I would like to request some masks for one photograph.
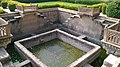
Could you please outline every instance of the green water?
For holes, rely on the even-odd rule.
[[[20,62],[24,61],[24,60],[15,49],[14,46],[14,44],[12,43],[8,45],[6,49],[7,51],[10,55],[12,62],[17,63],[15,62]]]
[[[15,49],[15,48],[13,43],[12,43],[8,45],[6,49],[10,56],[13,63],[19,63],[24,61],[24,60]],[[23,67],[31,67],[30,64],[28,64]]]
[[[95,60],[90,64],[94,67],[101,67],[103,63],[103,62],[108,55],[107,53],[106,55],[106,50],[105,49],[101,49],[101,50],[100,54],[96,60]]]
[[[47,42],[33,47],[32,52],[36,57],[37,57],[44,63],[49,67],[66,67],[73,62],[79,58],[83,55],[84,55],[84,52],[74,47],[69,44],[62,41],[58,39],[55,39]]]

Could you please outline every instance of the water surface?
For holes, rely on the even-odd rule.
[[[37,57],[44,63],[49,67],[66,67],[73,62],[79,58],[83,55],[84,55],[84,52],[74,47],[69,44],[62,41],[58,39],[55,39],[47,42],[33,47],[32,52],[36,57]]]

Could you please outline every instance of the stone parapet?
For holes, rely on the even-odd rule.
[[[11,28],[10,24],[9,24],[4,20],[1,18],[0,19],[0,24],[1,22],[0,27],[0,47],[5,47],[6,49],[7,45],[11,42],[11,37],[12,37],[10,29]]]

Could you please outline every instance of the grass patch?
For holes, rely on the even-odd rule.
[[[101,67],[105,58],[109,55],[106,54],[106,51],[103,49],[102,48],[99,56],[99,57],[91,63],[92,66],[97,67]]]
[[[78,7],[81,6],[85,6],[85,4],[77,4],[65,2],[61,2],[57,1],[58,2],[44,2],[38,3],[37,2],[38,6],[39,9],[48,8],[59,7],[73,10],[78,10]]]

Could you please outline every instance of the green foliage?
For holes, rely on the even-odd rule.
[[[102,13],[105,14],[106,14],[106,12],[107,4],[103,4],[102,7]]]
[[[13,3],[8,3],[8,7],[10,11],[15,11],[16,7],[17,6]]]
[[[59,5],[55,3],[52,3],[48,4],[38,4],[38,8],[41,9],[46,8],[59,7]]]
[[[69,9],[74,10],[78,10],[78,6],[84,5],[82,4],[76,4],[64,2],[42,2],[44,3],[39,3],[38,6],[39,9],[47,8],[58,7]]]
[[[3,9],[3,8],[0,7],[0,14],[6,13],[5,12]]]
[[[17,0],[17,1],[25,3],[36,3],[40,2],[53,1],[60,1],[58,0]]]
[[[100,11],[104,14],[106,14],[106,10],[107,4],[103,3],[99,3],[101,4],[95,4],[87,6],[89,8],[100,8]]]
[[[79,3],[82,4],[88,4],[89,5],[101,3],[108,2],[110,0],[104,0],[106,1],[102,0],[60,0],[66,2],[78,3],[79,5]]]
[[[103,4],[92,4],[94,5],[89,5],[86,7],[91,8],[99,8],[100,7],[101,9],[102,5]]]
[[[96,4],[104,2],[105,1],[99,0],[76,0],[76,3],[88,4],[89,5]]]
[[[59,7],[69,9],[73,10],[77,10],[78,8],[78,6],[69,5],[65,4],[60,4]]]
[[[107,13],[107,16],[115,18],[119,18],[120,20],[120,1],[114,1],[110,3],[109,3],[107,8],[107,12],[106,10]]]
[[[3,8],[7,8],[7,0],[2,0],[1,3]]]
[[[10,45],[8,45],[6,49],[9,54],[10,54],[12,62],[20,62],[24,61],[24,60],[15,49],[14,46],[13,42],[12,44],[11,42]]]
[[[73,3],[85,4],[89,4],[89,5],[101,3],[110,1],[108,0],[17,0],[17,1],[25,3],[36,3],[41,2],[54,1],[60,1]]]
[[[99,57],[90,64],[94,67],[101,67],[105,58],[109,55],[106,54],[106,51],[103,49],[102,48],[99,56]]]
[[[59,0],[65,2],[75,3],[75,0]]]
[[[115,2],[120,2],[120,0],[112,0]]]
[[[30,4],[18,2],[19,1],[8,1],[8,3],[10,3],[11,5],[11,3],[16,5],[23,6],[29,6]]]

